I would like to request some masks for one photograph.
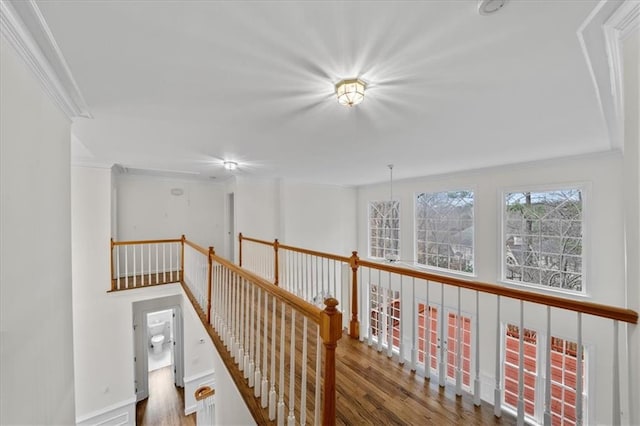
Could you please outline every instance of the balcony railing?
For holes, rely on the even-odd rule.
[[[252,394],[248,406],[259,425],[277,420],[277,424],[313,423],[331,425],[336,421],[335,351],[341,335],[341,313],[337,310],[338,300],[329,297],[316,304],[312,304],[258,276],[216,255],[212,247],[205,249],[183,237],[175,240],[111,242],[111,291],[117,291],[142,288],[179,281],[243,394]]]
[[[404,364],[408,360],[411,370],[437,379],[440,386],[454,386],[457,396],[464,391],[472,393],[475,405],[480,405],[481,397],[494,400],[494,414],[499,417],[504,409],[514,412],[520,425],[527,421],[546,424],[582,424],[596,421],[595,410],[609,407],[610,415],[599,414],[596,419],[614,424],[621,424],[621,349],[626,348],[627,333],[619,329],[638,322],[638,314],[631,310],[522,290],[515,288],[439,275],[411,268],[360,259],[354,251],[350,257],[314,251],[247,237],[239,234],[240,265],[313,303],[318,295],[330,294],[340,300],[340,305],[349,321],[349,334]],[[606,374],[591,365],[595,359],[612,359]],[[595,380],[586,379],[600,375],[597,404],[592,397]],[[610,379],[611,386],[605,390],[601,383]]]

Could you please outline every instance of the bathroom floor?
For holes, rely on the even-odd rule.
[[[171,342],[167,342],[163,344],[163,350],[161,353],[157,354],[152,351],[154,350],[148,347],[148,371],[153,371],[165,367],[170,366],[172,363]]]

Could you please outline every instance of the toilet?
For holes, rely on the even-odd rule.
[[[163,344],[167,338],[168,322],[158,322],[153,323],[148,326],[150,339],[150,344],[153,350],[153,354],[158,354],[162,352],[163,348]]]
[[[152,346],[153,350],[153,353],[157,354],[162,352],[163,348],[163,343],[165,339],[164,335],[163,334],[160,334],[152,336],[151,341]]]

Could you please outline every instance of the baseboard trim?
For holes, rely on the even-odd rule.
[[[186,377],[183,379],[185,383],[189,383],[194,381],[199,380],[208,376],[212,376],[216,374],[214,369],[210,369],[210,370],[205,371],[189,377]]]

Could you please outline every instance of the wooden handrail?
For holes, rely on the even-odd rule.
[[[343,256],[317,251],[296,247],[283,244],[280,244],[279,247],[281,249],[287,250],[309,255],[327,258],[333,260],[348,263],[350,262],[350,257]]]
[[[209,255],[209,250],[200,246],[197,244],[186,239],[185,238],[184,243],[204,255],[207,256]]]
[[[634,324],[638,324],[638,313],[629,309],[608,306],[591,302],[570,299],[497,285],[434,274],[404,267],[363,260],[358,260],[358,266],[366,267],[420,279],[437,282],[444,284],[525,301],[592,315]]]
[[[274,243],[270,241],[263,240],[247,237],[243,236],[241,232],[240,234],[241,236],[241,240],[245,240],[251,242],[253,242],[265,245],[273,246]]]
[[[129,245],[149,244],[172,243],[179,243],[183,240],[179,239],[162,239],[160,240],[143,240],[121,241],[113,241],[112,246]]]

